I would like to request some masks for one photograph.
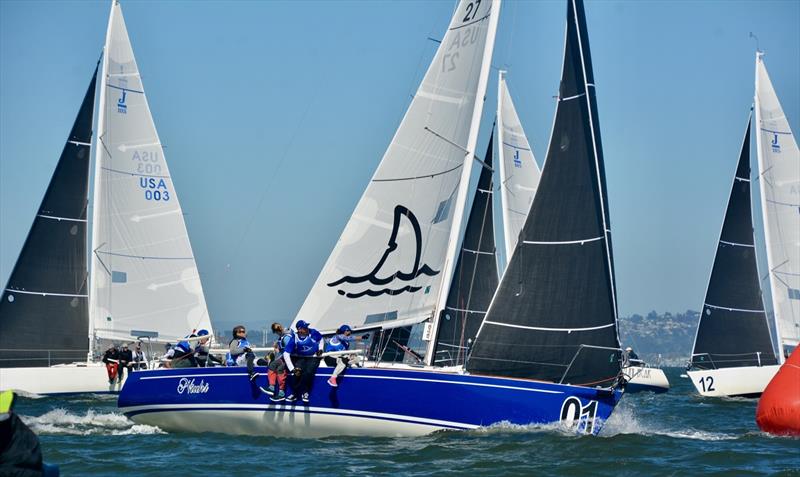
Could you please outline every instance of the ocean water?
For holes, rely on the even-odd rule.
[[[204,434],[165,433],[156,427],[135,424],[116,411],[116,397],[104,395],[82,395],[67,397],[19,398],[16,410],[27,424],[39,434],[46,462],[58,465],[65,476],[122,475],[153,476],[195,473],[232,476],[277,475],[375,475],[430,476],[446,474],[478,476],[527,475],[726,475],[800,475],[800,439],[770,436],[759,431],[755,423],[756,400],[742,399],[702,399],[694,395],[690,381],[679,377],[680,368],[666,370],[673,388],[666,394],[643,393],[626,395],[598,437],[577,436],[553,426],[522,426],[500,425],[474,431],[445,431],[418,438],[370,438],[342,437],[310,440],[275,437],[250,437]]]

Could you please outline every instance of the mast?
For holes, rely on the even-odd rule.
[[[92,233],[89,245],[90,257],[89,286],[89,322],[88,333],[89,343],[88,360],[91,361],[93,357],[93,352],[96,345],[95,318],[93,314],[97,308],[97,299],[93,282],[98,275],[98,264],[94,257],[99,243],[100,231],[98,226],[100,209],[97,205],[102,196],[101,181],[102,151],[105,146],[103,142],[106,130],[105,118],[107,81],[108,77],[108,46],[110,42],[114,9],[119,0],[113,0],[109,13],[109,18],[105,40],[103,48],[102,67],[100,78],[97,130],[95,135],[93,184],[91,201],[92,205]]]
[[[484,102],[488,83],[488,79],[498,23],[501,0],[493,0],[489,17],[489,21],[475,100],[466,148],[466,154],[458,190],[456,197],[447,250],[445,255],[446,259],[441,278],[442,282],[437,303],[433,314],[431,336],[435,338],[438,334],[440,316],[439,312],[445,308],[457,259],[458,247],[461,240],[465,216],[465,211],[472,171],[472,165],[476,156],[475,152]],[[425,361],[427,365],[433,365],[436,340],[432,338],[429,343]]]
[[[499,185],[503,226],[504,252],[504,261],[502,268],[504,271],[510,259],[510,255],[513,251],[511,244],[511,239],[508,237],[509,231],[508,225],[511,220],[509,207],[507,207],[509,200],[507,189],[505,185],[508,174],[506,170],[504,152],[505,136],[504,131],[505,127],[503,115],[504,97],[502,85],[505,79],[506,70],[500,70],[498,73],[498,86],[497,109],[496,115],[497,121],[497,147],[499,174]]]

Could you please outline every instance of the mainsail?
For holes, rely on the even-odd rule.
[[[541,173],[514,106],[505,78],[506,72],[500,70],[498,85],[498,157],[500,180],[505,258],[504,266],[508,264],[524,225],[540,180]]]
[[[594,386],[612,384],[620,371],[620,358],[616,316],[617,312],[604,165],[598,121],[594,81],[582,0],[569,0],[564,62],[555,121],[546,162],[535,198],[518,242],[479,332],[466,368],[469,372]]]
[[[493,223],[493,199],[492,168],[493,136],[489,143],[472,205],[446,306],[440,313],[438,332],[436,342],[434,364],[438,366],[459,366],[464,364],[470,344],[474,339],[491,301],[498,284],[498,274],[495,247]]]
[[[756,57],[755,108],[757,135],[757,145],[761,198],[771,293],[779,340],[780,362],[785,360],[784,346],[795,347],[800,343],[800,152],[763,62],[763,53],[758,52]]]
[[[100,339],[129,339],[138,335],[157,332],[159,339],[173,340],[199,328],[211,328],[201,283],[178,199],[148,105],[119,3],[115,1],[112,6],[107,34],[101,84],[94,189],[93,234],[91,257],[91,311],[93,332]]]
[[[773,365],[777,363],[770,336],[770,332],[763,305],[757,267],[751,210],[750,185],[750,120],[747,127],[719,240],[692,354],[692,366],[701,369],[711,369],[748,366]]]
[[[84,359],[89,349],[87,333],[88,325],[87,270],[86,258],[87,214],[90,150],[97,72],[96,68],[78,114],[33,223],[0,301],[0,367],[26,367],[59,364]]]
[[[499,9],[499,1],[472,1],[462,0],[457,7],[448,29],[423,80],[383,158],[296,318],[310,322],[322,331],[330,332],[346,321],[355,328],[388,327],[416,323],[431,318],[449,284],[456,248],[451,234],[462,226],[463,206],[470,175]]]

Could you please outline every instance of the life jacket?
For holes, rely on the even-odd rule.
[[[276,344],[278,351],[277,350],[278,355],[282,354],[285,350],[285,349],[292,337],[293,333],[294,332],[290,333],[285,333],[280,336],[277,341]]]
[[[322,335],[315,329],[310,329],[308,334],[305,338],[301,338],[297,333],[293,334],[286,347],[290,354],[301,356],[313,356],[319,349],[319,344],[323,339]]]
[[[236,361],[238,357],[245,353],[242,349],[242,351],[234,354],[229,351],[226,355],[226,366],[236,366]],[[237,348],[241,349],[245,347],[251,347],[250,344],[246,338],[238,339]]]
[[[350,343],[348,338],[342,334],[337,334],[330,338],[326,343],[325,348],[325,352],[331,352],[344,351],[349,349]]]
[[[187,341],[179,341],[174,347],[175,350],[183,354],[190,353],[192,350],[191,344]]]

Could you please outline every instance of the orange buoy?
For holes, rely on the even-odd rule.
[[[783,435],[800,436],[800,347],[797,347],[781,367],[763,392],[756,411],[756,421],[761,430],[776,435]]]

